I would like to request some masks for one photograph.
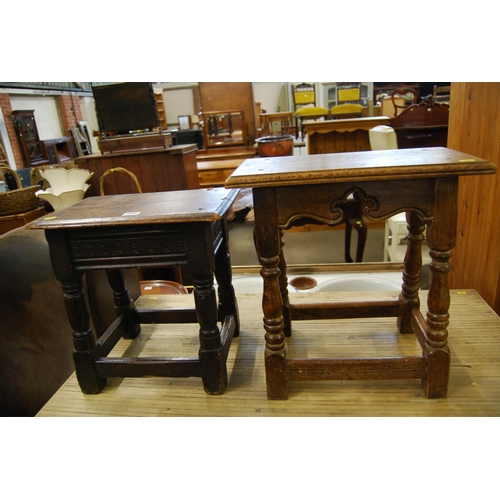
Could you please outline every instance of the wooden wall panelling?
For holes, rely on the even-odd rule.
[[[200,95],[203,112],[239,109],[243,111],[247,125],[247,134],[249,143],[253,143],[253,140],[256,136],[255,107],[254,103],[252,82],[199,82]]]
[[[490,176],[461,177],[459,185],[459,197],[457,239],[457,244],[452,257],[452,267],[449,278],[451,288],[474,288],[499,315],[500,313],[500,220],[497,213],[500,196],[500,173]],[[500,123],[498,119],[500,115],[500,83],[479,82],[481,83],[451,83],[450,117],[448,141],[448,147],[486,159],[499,166],[500,162]]]

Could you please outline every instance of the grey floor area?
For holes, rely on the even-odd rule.
[[[284,240],[285,244],[284,249],[287,265],[344,263],[344,245],[345,233],[343,229],[319,230],[307,232],[285,232]],[[246,221],[242,223],[234,222],[229,222],[229,243],[232,266],[259,265],[253,241],[254,222]],[[384,246],[384,228],[369,228],[362,262],[382,262]],[[353,231],[351,242],[351,257],[355,260],[357,241],[357,232]]]

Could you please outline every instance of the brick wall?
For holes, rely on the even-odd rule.
[[[73,126],[77,126],[79,121],[83,121],[83,116],[80,104],[80,96],[65,94],[58,97],[56,101],[59,108],[63,127],[63,132],[65,136],[71,136],[69,128]],[[6,126],[14,157],[15,162],[18,169],[27,168],[13,123],[9,116],[12,112],[12,107],[10,97],[7,93],[0,93],[0,105]]]
[[[57,102],[60,110],[63,126],[63,130],[65,135],[70,136],[69,128],[71,127],[78,126],[78,122],[83,120],[83,116],[80,104],[80,99],[78,96],[65,94],[57,97]]]
[[[13,122],[9,117],[12,112],[12,107],[9,94],[4,93],[0,93],[0,105],[5,123],[14,158],[17,168],[24,168],[25,164],[22,152],[19,143]]]

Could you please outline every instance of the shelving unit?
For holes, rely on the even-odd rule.
[[[155,96],[159,118],[162,129],[166,131],[168,128],[165,106],[162,92],[155,92]]]

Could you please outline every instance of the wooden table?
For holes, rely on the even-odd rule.
[[[74,357],[77,376],[82,392],[90,394],[99,393],[106,384],[107,377],[137,377],[150,376],[173,377],[201,377],[205,391],[210,394],[222,394],[227,386],[226,360],[233,336],[239,336],[239,319],[233,286],[227,238],[226,214],[239,190],[212,189],[170,192],[92,197],[57,213],[30,223],[28,229],[45,229],[55,276],[62,284],[69,320],[73,329]],[[122,272],[123,268],[172,266],[186,263],[194,286],[195,308],[144,310],[136,307],[130,298]],[[140,323],[199,323],[199,351],[197,357],[171,358],[111,358],[107,357],[120,338],[132,339],[140,335]],[[100,338],[96,339],[91,327],[83,287],[83,274],[89,269],[105,269],[113,292],[116,319]],[[214,284],[214,273],[218,284],[218,304]],[[219,330],[218,321],[223,325]]]
[[[427,398],[444,397],[447,393],[450,365],[450,353],[448,345],[449,293],[447,278],[450,267],[449,261],[456,239],[458,176],[496,173],[496,167],[487,161],[445,148],[428,148],[253,159],[245,161],[226,181],[226,187],[253,187],[256,247],[264,283],[263,300],[267,394],[269,399],[288,399],[288,381],[303,380],[330,380],[418,378],[422,380]],[[282,247],[283,230],[297,220],[313,220],[334,225],[343,221],[344,215],[340,207],[353,194],[364,202],[364,216],[370,220],[380,220],[407,211],[408,245],[404,265],[402,290],[398,300],[382,300],[377,303],[356,302],[312,305],[290,304],[287,288],[286,264]],[[287,358],[285,337],[291,335],[293,320],[385,317],[396,316],[399,333],[415,333],[422,348],[421,356],[374,357],[365,359],[351,358]],[[420,311],[419,282],[422,263],[421,246],[425,226],[431,260],[430,267],[432,276],[425,318]]]
[[[260,130],[259,137],[279,135],[295,135],[296,133],[294,122],[293,112],[278,112],[274,113],[260,113]]]

